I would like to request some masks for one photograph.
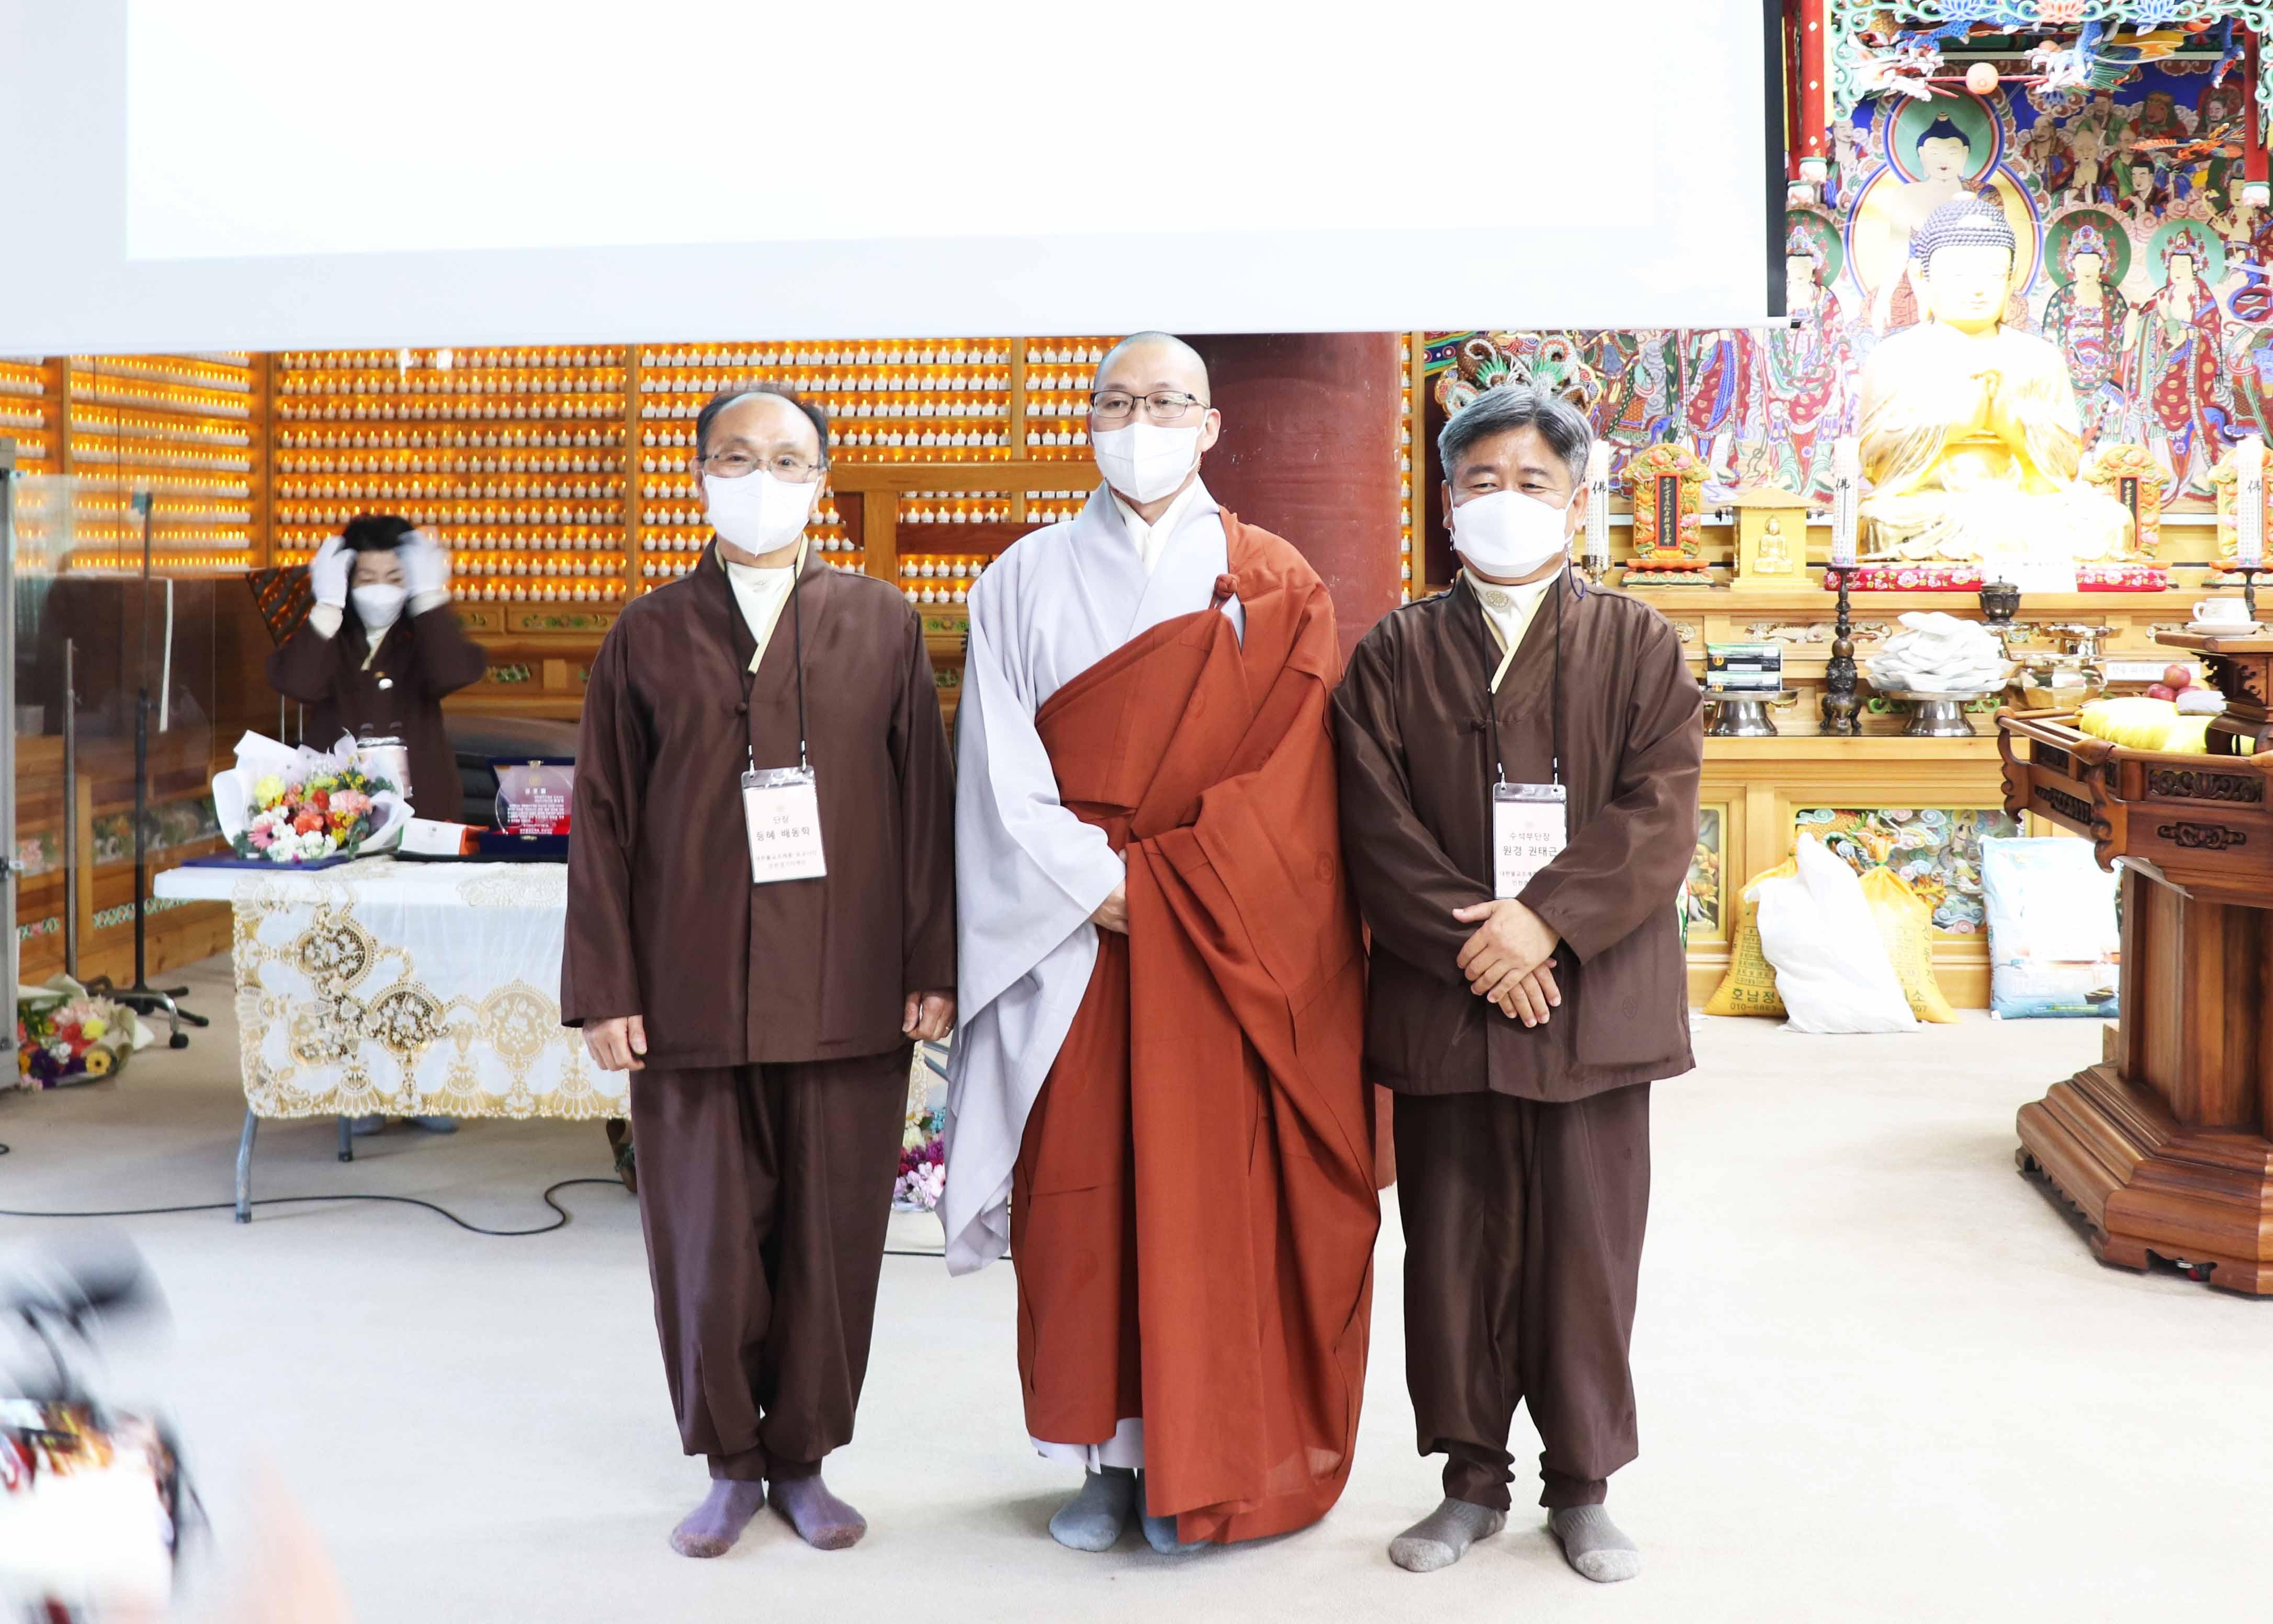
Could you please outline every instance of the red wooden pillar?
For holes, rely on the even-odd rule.
[[[1197,335],[1189,340],[1207,362],[1215,405],[1223,412],[1223,437],[1204,461],[1204,477],[1212,493],[1241,518],[1285,538],[1314,566],[1332,595],[1344,658],[1380,616],[1399,604],[1401,583],[1400,412],[1406,360],[1402,334]]]
[[[1794,23],[1795,49],[1791,53],[1793,86],[1797,108],[1796,126],[1788,135],[1793,179],[1819,187],[1828,177],[1828,128],[1826,79],[1828,58],[1826,28],[1827,0],[1797,0]]]
[[[1213,403],[1223,412],[1223,435],[1204,462],[1204,477],[1211,494],[1242,518],[1286,538],[1313,565],[1333,598],[1343,658],[1381,616],[1399,605],[1401,589],[1401,411],[1406,358],[1402,334],[1202,335],[1189,339],[1209,366]],[[1384,1188],[1395,1180],[1391,1093],[1375,1089],[1376,1183]]]

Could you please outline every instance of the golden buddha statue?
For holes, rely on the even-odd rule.
[[[2127,555],[2132,519],[2120,501],[2081,482],[2082,424],[2064,357],[2052,342],[2002,325],[2015,259],[2015,237],[2001,207],[1987,199],[1966,198],[1936,207],[1913,241],[1912,254],[1932,319],[1882,340],[1864,367],[1860,452],[1869,491],[1857,508],[1868,547],[1879,560],[1993,563],[2029,559],[2083,562]]]

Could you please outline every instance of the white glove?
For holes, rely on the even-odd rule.
[[[354,554],[347,548],[341,537],[335,535],[326,540],[311,559],[308,568],[310,583],[316,603],[342,611],[348,600],[349,583]]]
[[[402,571],[406,592],[413,601],[446,597],[450,570],[446,555],[424,532],[413,530],[397,546],[397,559]]]

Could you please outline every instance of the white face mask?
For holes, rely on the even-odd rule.
[[[1527,576],[1569,551],[1570,537],[1565,523],[1571,502],[1558,508],[1519,492],[1503,490],[1475,496],[1452,508],[1450,516],[1454,548],[1472,567],[1486,575],[1509,580]]]
[[[737,479],[705,475],[702,481],[708,520],[722,539],[751,554],[765,554],[790,545],[804,531],[821,482],[799,484],[784,480],[761,469]]]
[[[1151,502],[1173,493],[1193,470],[1197,459],[1200,425],[1171,428],[1140,421],[1123,427],[1096,432],[1091,438],[1096,460],[1107,485],[1132,503]]]
[[[374,634],[389,628],[400,615],[407,597],[405,588],[389,583],[371,583],[352,587],[350,597],[359,620],[367,631]]]

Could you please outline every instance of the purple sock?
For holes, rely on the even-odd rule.
[[[818,1550],[839,1550],[857,1544],[866,1530],[866,1521],[857,1511],[830,1492],[818,1473],[797,1477],[776,1477],[771,1484],[774,1508],[789,1521],[802,1539]]]
[[[765,1485],[758,1480],[715,1479],[704,1501],[681,1521],[671,1535],[671,1544],[680,1554],[694,1558],[711,1558],[724,1554],[733,1545],[766,1501]]]

